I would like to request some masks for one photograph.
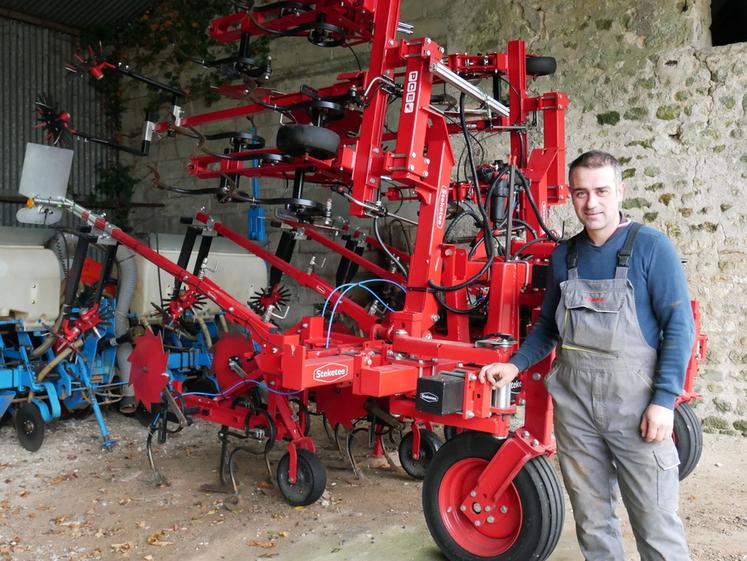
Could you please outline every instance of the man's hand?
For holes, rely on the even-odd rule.
[[[647,442],[661,442],[667,438],[671,438],[673,430],[673,422],[674,412],[669,408],[654,404],[650,404],[646,409],[643,415],[640,427],[642,438]]]
[[[510,383],[518,375],[519,371],[517,367],[510,363],[495,363],[484,366],[479,373],[479,380],[484,383],[486,380],[491,384],[493,388],[500,388]]]

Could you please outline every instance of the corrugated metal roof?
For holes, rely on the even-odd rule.
[[[88,80],[74,79],[63,68],[75,51],[74,39],[70,35],[0,17],[0,109],[0,194],[12,195],[17,193],[20,182],[20,176],[27,142],[45,143],[43,130],[35,127],[36,121],[34,102],[38,94],[45,93],[72,116],[75,126],[81,130],[106,138],[111,137],[98,94]],[[97,181],[97,165],[116,162],[117,152],[103,146],[90,143],[74,142],[72,147],[75,151],[69,194],[75,193],[78,197],[90,194]],[[0,208],[0,225],[16,225],[15,214],[19,205],[1,203]]]
[[[56,0],[0,0],[0,15],[11,17],[25,15],[42,21],[27,21],[41,25],[48,23],[79,30],[94,26],[111,24],[129,20],[141,14],[146,8],[155,3],[155,0],[68,0],[64,1]]]

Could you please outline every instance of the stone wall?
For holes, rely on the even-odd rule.
[[[619,0],[562,2],[553,0],[403,0],[402,20],[416,25],[416,36],[431,36],[450,52],[503,52],[508,39],[525,39],[529,52],[557,57],[559,71],[552,77],[537,78],[536,91],[565,91],[571,99],[566,121],[568,161],[589,148],[601,148],[617,155],[625,165],[626,208],[632,217],[667,232],[686,260],[691,295],[701,301],[704,329],[710,337],[710,352],[696,387],[705,396],[696,410],[708,430],[747,433],[747,264],[745,244],[741,240],[747,228],[744,180],[747,176],[747,153],[743,138],[747,112],[747,43],[710,48],[708,0]],[[275,72],[270,85],[281,90],[296,91],[301,82],[318,87],[332,82],[338,71],[356,68],[351,52],[343,49],[320,50],[301,39],[280,39],[271,44]],[[133,222],[144,230],[178,231],[178,217],[201,205],[243,232],[246,210],[208,200],[168,196],[150,189],[143,181],[143,200],[169,200],[166,210],[138,211]],[[195,151],[193,141],[166,139],[157,144],[152,156],[166,182],[189,186],[184,158]],[[139,133],[137,107],[143,104],[141,89],[127,91],[135,118],[125,132]],[[568,232],[579,228],[569,208],[555,210],[554,225],[566,224]],[[274,125],[267,116],[256,121],[267,141],[274,142]],[[501,157],[506,151],[498,141],[489,142],[488,159]],[[295,312],[309,311],[310,299],[299,297]],[[308,262],[308,247],[304,245],[296,263]],[[187,114],[203,111],[204,107],[186,105]],[[365,66],[368,56],[360,46],[357,53]],[[335,259],[327,272],[334,273]]]

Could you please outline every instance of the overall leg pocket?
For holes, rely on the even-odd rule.
[[[678,505],[679,483],[678,473],[679,459],[677,451],[672,441],[668,441],[666,447],[658,448],[653,451],[657,466],[657,503],[660,508],[670,511],[676,510]]]

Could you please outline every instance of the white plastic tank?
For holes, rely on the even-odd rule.
[[[0,320],[22,320],[25,329],[31,329],[54,323],[58,317],[60,305],[61,281],[60,265],[54,252],[43,247],[43,243],[50,237],[49,231],[23,228],[1,228],[0,233]]]
[[[266,286],[268,281],[268,270],[264,261],[229,241],[221,238],[214,238],[208,256],[205,276],[217,284],[242,303],[246,303],[256,291]],[[138,280],[130,310],[139,317],[153,315],[154,309],[151,303],[161,304],[161,297],[159,291],[159,269],[152,263],[141,256],[136,255]],[[151,234],[149,241],[150,248],[157,251],[172,262],[177,263],[182,246],[183,236],[170,234]],[[170,274],[160,270],[160,286],[164,298],[168,298],[173,291],[174,279]],[[203,317],[212,317],[221,310],[211,301],[207,299],[200,314]],[[201,239],[198,237],[187,268],[190,273],[194,271],[195,262]]]

